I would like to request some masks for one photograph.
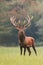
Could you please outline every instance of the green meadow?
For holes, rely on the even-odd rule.
[[[31,47],[31,52],[32,52],[30,57],[28,53],[26,50],[26,54],[25,57],[22,53],[22,55],[20,55],[20,51],[19,47],[0,47],[0,65],[43,65],[43,47],[36,47],[37,51],[37,57],[35,54],[32,48]]]

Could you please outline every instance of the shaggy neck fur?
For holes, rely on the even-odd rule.
[[[19,31],[19,38],[20,42],[24,42],[25,38],[25,34],[24,31]]]

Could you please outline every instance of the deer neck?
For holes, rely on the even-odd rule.
[[[24,42],[25,38],[25,32],[23,31],[19,31],[19,38],[20,42]]]

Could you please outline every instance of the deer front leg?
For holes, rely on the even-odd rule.
[[[22,56],[22,46],[20,44],[20,53]]]
[[[26,52],[26,46],[24,46],[24,56]]]

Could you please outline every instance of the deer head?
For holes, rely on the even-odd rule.
[[[10,19],[10,20],[13,25],[13,27],[14,25],[16,29],[19,30],[18,35],[20,42],[23,42],[25,38],[25,34],[24,30],[27,29],[27,26],[28,28],[31,24],[30,20],[31,21],[33,17],[32,15],[31,19],[28,15],[28,17],[25,17],[27,23],[25,25],[21,26],[20,25],[20,21],[21,23],[20,18],[17,23],[16,20],[16,19],[13,15]],[[24,22],[25,24],[25,19]]]

